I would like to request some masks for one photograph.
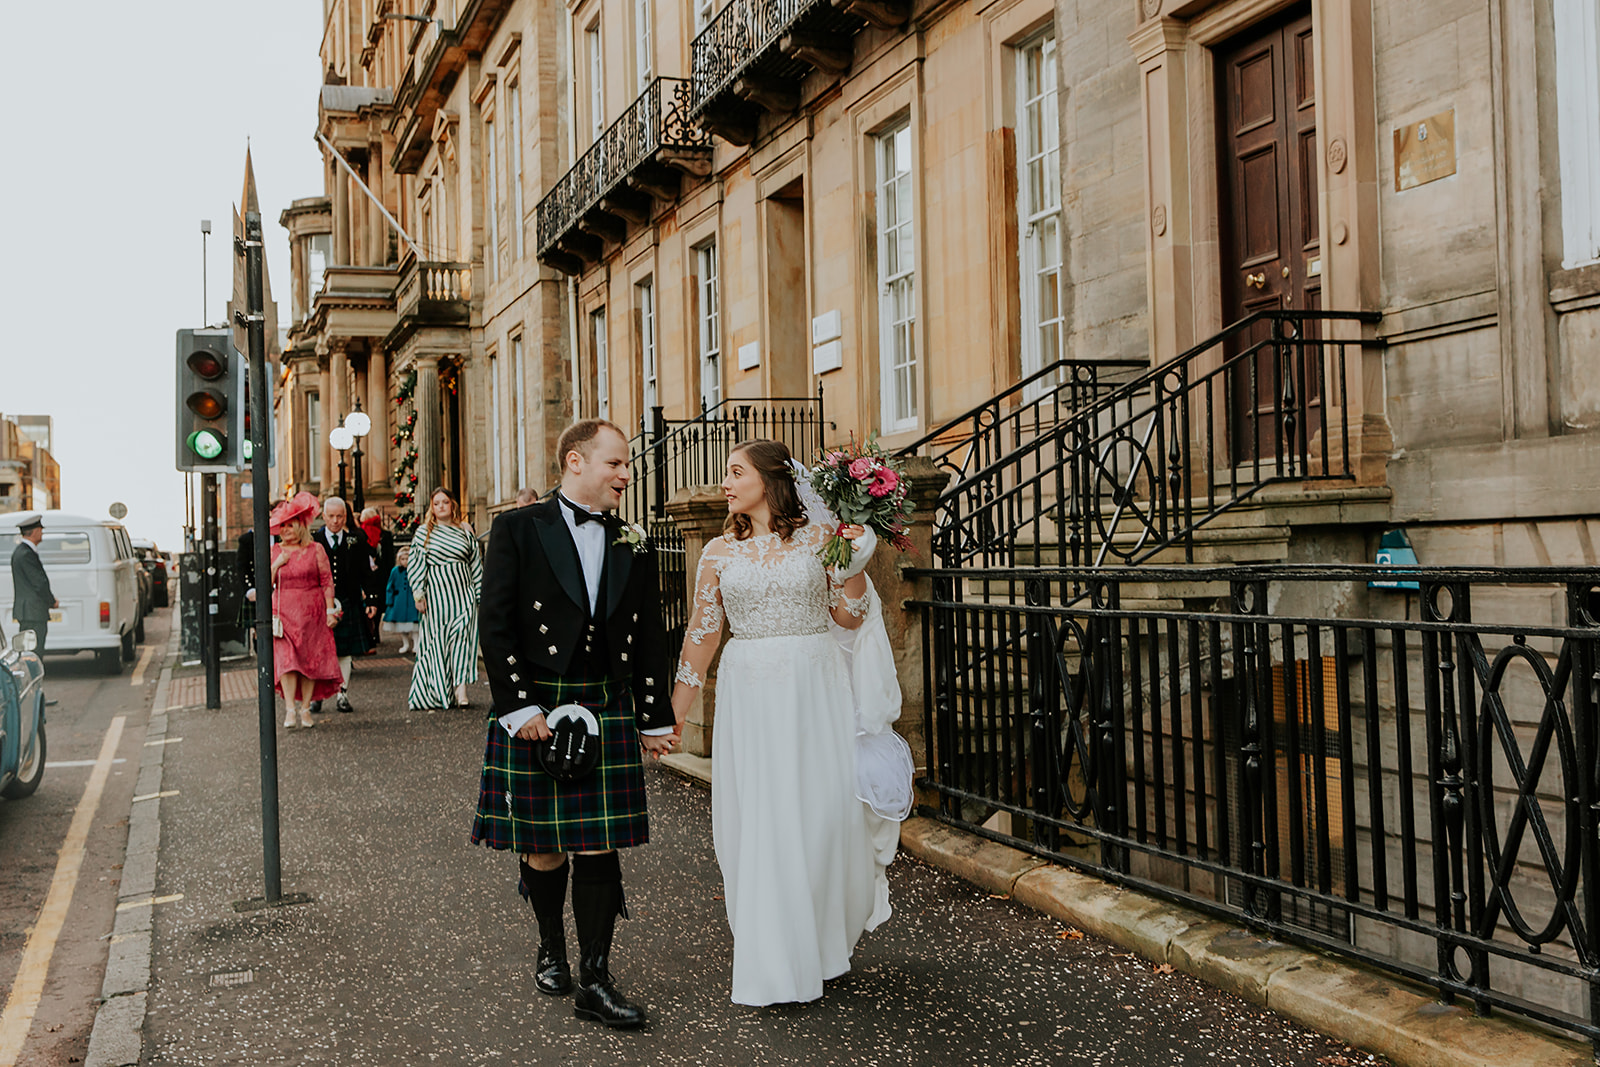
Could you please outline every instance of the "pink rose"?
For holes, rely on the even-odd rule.
[[[872,459],[864,456],[856,459],[849,465],[848,472],[851,478],[858,480],[864,480],[873,472],[874,466]]]

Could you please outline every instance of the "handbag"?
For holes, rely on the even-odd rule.
[[[283,637],[284,633],[281,616],[275,611],[272,616],[271,625],[271,632],[274,637]]]

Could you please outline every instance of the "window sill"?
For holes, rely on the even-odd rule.
[[[1561,314],[1600,306],[1600,262],[1565,270],[1552,271],[1549,279],[1550,287],[1549,298],[1556,313]]]

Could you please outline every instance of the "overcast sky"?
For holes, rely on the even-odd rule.
[[[10,4],[6,14],[8,52],[0,73],[13,106],[6,125],[7,163],[0,169],[3,245],[0,264],[0,413],[54,416],[54,454],[61,464],[62,509],[101,518],[115,500],[127,504],[130,533],[177,551],[184,519],[184,478],[174,469],[175,330],[202,325],[202,218],[212,219],[205,319],[220,323],[231,286],[231,216],[241,191],[247,140],[253,156],[275,296],[285,325],[288,317],[288,246],[277,216],[295,198],[322,194],[320,157],[314,144],[322,14],[319,0],[85,0],[71,4]]]

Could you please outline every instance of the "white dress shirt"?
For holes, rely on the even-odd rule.
[[[605,563],[608,530],[604,522],[598,521],[604,514],[573,501],[558,493],[561,498],[560,511],[573,538],[583,575],[591,616],[598,613],[598,596]],[[534,715],[544,714],[546,709],[538,705],[531,705],[499,717],[499,722],[512,737]],[[596,516],[596,521],[589,521],[579,525],[572,510],[576,506]],[[639,731],[646,736],[660,736],[673,733],[673,726]]]

